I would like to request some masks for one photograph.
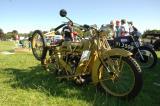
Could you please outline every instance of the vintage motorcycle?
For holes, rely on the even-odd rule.
[[[128,51],[117,48],[111,49],[110,45],[107,43],[107,40],[103,33],[105,33],[100,29],[96,29],[88,25],[79,25],[73,22],[73,26],[82,30],[86,30],[91,32],[91,36],[87,39],[83,38],[78,42],[71,41],[67,41],[63,40],[56,44],[50,45],[46,45],[45,38],[41,32],[41,31],[37,30],[33,33],[32,38],[32,42],[31,40],[33,54],[37,60],[40,60],[42,65],[49,71],[55,73],[58,79],[65,79],[72,80],[81,85],[90,83],[96,86],[96,88],[100,89],[111,95],[122,98],[132,99],[137,96],[141,89],[143,84],[141,71],[140,67],[135,60],[131,57],[132,53]],[[67,16],[66,17],[67,13],[63,8],[60,12],[60,16],[65,18],[71,21]],[[69,24],[65,23],[55,28],[55,32]]]
[[[156,65],[157,61],[157,56],[155,52],[151,46],[143,45],[142,44],[140,41],[140,40],[139,36],[136,36],[136,32],[135,34],[134,32],[129,35],[131,36],[127,36],[115,38],[112,44],[112,47],[116,47],[123,48],[132,52],[133,54],[133,58],[135,58],[138,63],[141,67],[142,68],[152,68]]]

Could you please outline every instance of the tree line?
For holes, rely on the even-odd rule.
[[[153,30],[148,30],[144,31],[143,35],[143,39],[144,38],[148,36],[150,36],[154,37],[159,36],[160,38],[160,30],[155,30],[157,29]]]
[[[15,40],[17,34],[18,35],[24,37],[28,37],[32,36],[32,33],[34,32],[30,31],[29,33],[18,33],[18,31],[16,30],[14,30],[10,32],[5,33],[4,34],[3,29],[0,28],[0,40],[6,40],[11,39]],[[156,35],[160,36],[160,30],[146,30],[145,32],[144,30],[143,37],[144,38],[147,36],[155,36],[153,35],[158,36]],[[82,34],[82,31],[78,29],[75,29],[81,36]],[[54,29],[55,28],[51,28],[50,31],[53,31]],[[42,31],[44,35],[44,33],[47,33],[47,31]],[[82,35],[88,35],[89,35],[89,33],[85,33],[85,34]],[[60,34],[59,32],[58,34]]]
[[[3,29],[0,28],[0,40],[6,40],[10,39],[15,40],[16,39],[16,35],[23,37],[27,37],[25,38],[32,36],[33,31],[31,31],[28,33],[20,33],[16,30],[14,30],[10,32],[4,33]],[[43,31],[41,32],[45,33],[48,31]]]
[[[22,37],[31,37],[33,32],[34,31],[30,31],[29,33],[20,33],[16,30],[14,30],[10,32],[5,33],[2,31],[4,30],[0,28],[0,40],[6,40],[10,39],[15,40],[16,39],[16,35],[18,35]],[[89,35],[89,33],[85,33],[85,34],[79,29],[75,28],[75,31],[80,35]],[[47,33],[47,31],[42,31],[43,34]],[[58,30],[56,33],[57,34],[59,34],[57,35],[61,34]],[[54,31],[54,28],[51,28],[50,31]]]
[[[16,30],[14,30],[10,32],[5,33],[4,34],[3,29],[0,28],[0,40],[6,40],[11,39],[15,40],[16,36],[17,35],[27,37],[31,34],[29,33],[18,33],[18,31]]]

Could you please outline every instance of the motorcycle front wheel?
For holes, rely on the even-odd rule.
[[[98,88],[99,88],[109,94],[117,97],[124,98],[129,100],[135,98],[139,93],[142,87],[143,82],[142,79],[142,75],[141,70],[139,66],[136,62],[132,57],[124,57],[117,56],[113,57],[110,57],[110,59],[104,59],[104,63],[100,65],[99,70],[99,74],[98,72],[99,77],[99,81]],[[112,61],[111,63],[109,62]]]

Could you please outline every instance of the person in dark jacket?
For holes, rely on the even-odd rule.
[[[73,35],[72,37],[73,27],[73,22],[71,21],[69,21],[67,25],[68,26],[66,26],[62,29],[62,33],[64,34],[62,34],[64,38],[64,41],[73,41]]]

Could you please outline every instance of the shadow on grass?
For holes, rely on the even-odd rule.
[[[82,100],[88,102],[93,105],[99,106],[104,105],[112,106],[113,105],[120,105],[124,106],[125,104],[127,105],[134,102],[135,101],[130,101],[130,102],[122,100],[118,98],[101,93],[98,91],[96,91],[96,88],[92,85],[87,85],[79,86],[75,85],[72,81],[60,81],[54,77],[56,76],[54,75],[44,71],[40,66],[35,66],[37,67],[31,67],[27,69],[19,69],[11,68],[5,69],[5,73],[8,74],[13,75],[13,79],[10,80],[4,83],[8,83],[10,84],[12,88],[19,88],[29,90],[29,89],[34,90],[36,90],[42,93],[44,93],[48,96],[57,97],[70,98],[72,101],[72,98],[79,100]]]
[[[143,97],[142,102],[145,102],[146,104],[146,106],[151,106],[149,105],[155,106],[159,106],[160,104],[160,100],[159,102],[160,94],[159,96],[160,92],[160,57],[158,56],[156,65],[152,68],[148,69],[144,69],[142,70],[143,72],[143,87],[142,92],[141,92]]]

